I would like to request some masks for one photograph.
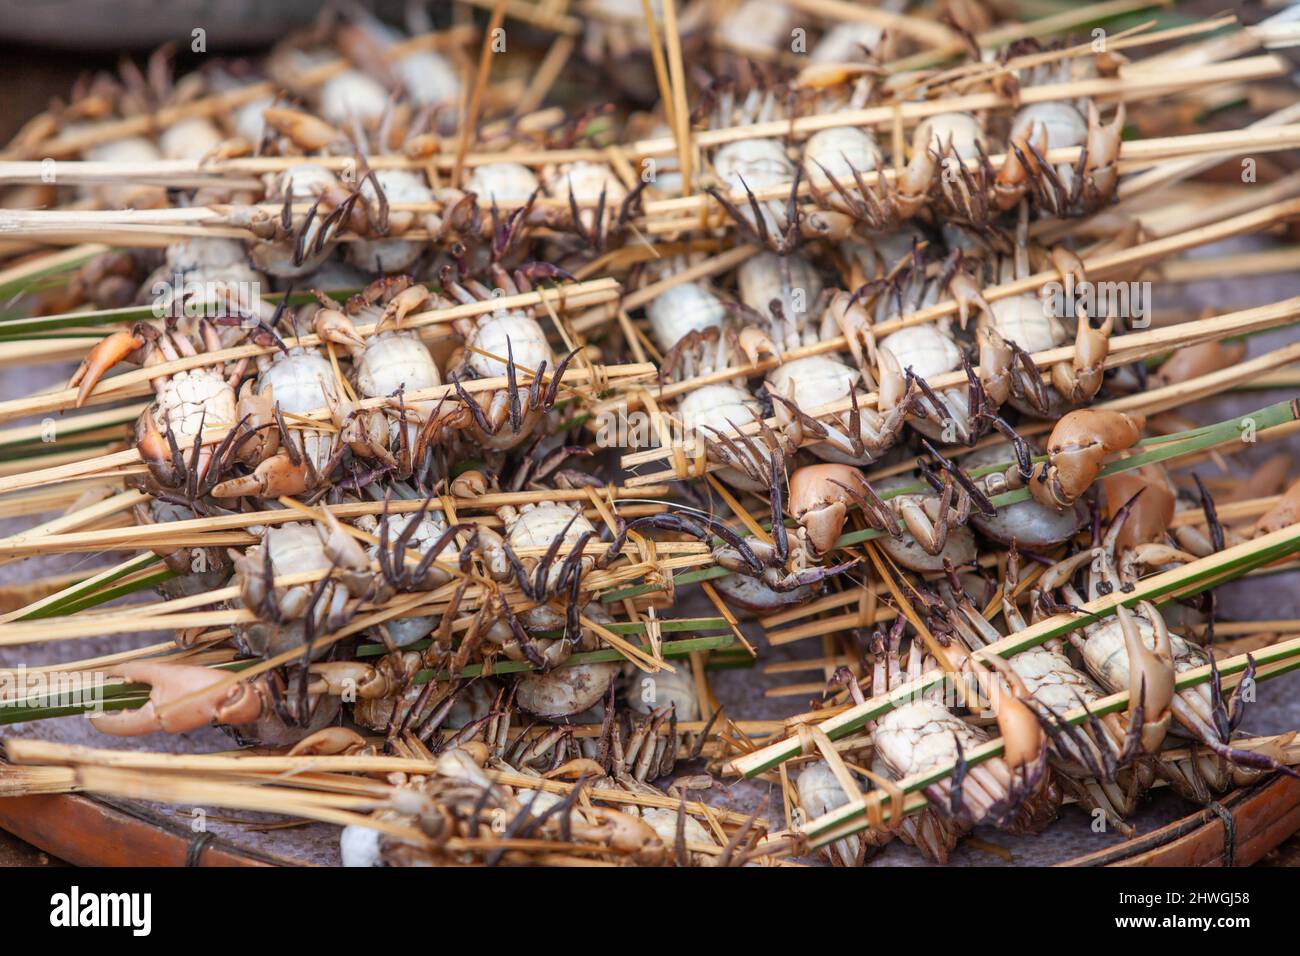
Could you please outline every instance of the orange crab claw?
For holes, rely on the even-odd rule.
[[[343,313],[333,309],[322,308],[317,312],[313,322],[313,331],[324,341],[335,343],[351,350],[361,350],[365,348],[365,340],[360,336],[351,320]]]
[[[1121,147],[1121,138],[1126,116],[1124,103],[1120,103],[1111,124],[1102,124],[1096,104],[1089,101],[1088,130],[1086,144],[1088,155],[1085,172],[1091,181],[1091,186],[1099,197],[1108,197],[1113,193],[1118,177],[1117,162]]]
[[[972,309],[976,309],[992,322],[994,318],[991,308],[983,296],[979,286],[969,274],[958,270],[949,281],[949,289],[958,305],[959,326],[965,330]]]
[[[1104,409],[1087,408],[1070,412],[1059,420],[1048,441],[1049,464],[1037,466],[1035,477],[1028,482],[1032,496],[1041,503],[1058,508],[1068,507],[1088,489],[1100,471],[1108,454],[1133,446],[1140,436],[1144,421],[1143,416]]]
[[[145,346],[145,339],[131,331],[118,331],[108,336],[95,345],[86,356],[68,383],[69,388],[80,386],[75,404],[77,408],[83,406],[95,386],[105,373],[118,362]]]
[[[911,160],[897,179],[894,202],[900,218],[908,219],[918,212],[925,203],[938,170],[938,158],[936,153],[927,147],[922,147],[915,151]]]
[[[1047,130],[1036,123],[1028,135],[1014,141],[1014,146],[1020,150],[1019,156],[1014,148],[1008,148],[1004,162],[995,180],[992,197],[1000,210],[1009,210],[1018,203],[1028,189],[1030,177],[1037,171],[1033,165],[1031,146],[1041,154],[1046,153],[1048,148]],[[1020,161],[1021,154],[1025,157],[1028,166]]]
[[[288,756],[305,756],[351,754],[361,750],[367,746],[365,738],[355,731],[348,728],[337,727],[328,727],[309,735],[296,743],[288,752]]]
[[[738,341],[741,350],[751,364],[757,364],[765,357],[774,358],[781,362],[782,357],[780,352],[773,340],[765,331],[752,327],[746,327],[739,332]]]
[[[262,715],[265,703],[257,688],[245,683],[227,684],[228,673],[199,666],[142,661],[121,665],[116,671],[126,682],[150,684],[149,701],[137,710],[92,715],[96,728],[105,733],[117,736],[134,736],[156,732],[179,733],[218,723],[238,725],[255,722]]]
[[[794,86],[798,89],[829,89],[849,83],[865,75],[877,75],[881,73],[880,67],[867,63],[836,62],[813,64],[802,69],[795,80]]]
[[[1052,366],[1051,375],[1053,385],[1067,401],[1073,404],[1086,402],[1096,394],[1102,384],[1105,362],[1109,349],[1109,339],[1114,327],[1114,319],[1109,315],[1099,328],[1093,329],[1081,308],[1078,321],[1073,359],[1069,362],[1061,362]]]
[[[309,113],[291,108],[273,106],[263,110],[263,118],[266,124],[279,133],[286,136],[306,151],[313,152],[345,139],[340,131],[328,123]]]
[[[799,467],[789,476],[790,509],[807,533],[809,542],[817,554],[825,554],[831,549],[841,533],[854,492],[859,492],[864,483],[861,473],[852,466],[835,462]]]
[[[423,305],[430,300],[431,296],[427,288],[422,285],[415,285],[406,289],[393,298],[387,305],[377,327],[381,330],[389,327],[402,328],[406,317],[409,313],[417,310]]]
[[[1125,642],[1128,660],[1130,712],[1140,701],[1144,713],[1141,740],[1144,750],[1149,753],[1156,752],[1164,740],[1171,722],[1176,677],[1169,634],[1162,618],[1154,606],[1146,602],[1140,602],[1137,609],[1152,621],[1155,633],[1155,651],[1151,650],[1141,638],[1140,630],[1132,614],[1122,604],[1116,606],[1116,613]]]
[[[311,483],[308,462],[304,459],[295,467],[284,448],[260,464],[252,474],[220,482],[211,490],[215,497],[239,497],[244,496],[275,497],[300,494],[309,489]]]

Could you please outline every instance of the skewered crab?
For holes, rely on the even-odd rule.
[[[404,478],[421,469],[433,438],[446,424],[457,424],[462,416],[444,411],[441,400],[406,400],[405,393],[435,388],[443,384],[437,365],[417,330],[406,327],[407,315],[425,308],[447,305],[446,301],[431,295],[423,285],[414,285],[408,276],[378,279],[346,302],[346,315],[331,298],[316,291],[321,307],[316,313],[312,325],[322,340],[341,343],[352,359],[351,381],[360,399],[388,398],[388,407],[364,409],[342,400],[331,408],[334,419],[345,422],[342,437],[359,456],[377,460]],[[374,325],[373,333],[362,339],[354,328],[357,318]]]
[[[532,433],[555,402],[563,375],[577,350],[557,363],[545,334],[531,307],[511,309],[500,308],[477,317],[457,320],[453,325],[466,342],[463,348],[452,357],[446,373],[471,416],[469,431],[482,448],[498,452],[514,447]],[[556,269],[535,263],[512,274],[499,267],[494,267],[494,279],[505,296],[531,291],[533,279],[557,277]],[[457,301],[467,304],[489,301],[496,295],[476,280],[457,281],[448,277],[442,284]],[[507,378],[507,387],[490,392],[481,403],[461,386],[461,380],[502,377]],[[520,388],[518,377],[520,370],[533,378],[526,390]],[[543,383],[548,369],[554,367],[549,382]]]
[[[375,581],[367,554],[327,510],[321,523],[293,522],[267,526],[261,530],[261,543],[243,552],[231,551],[243,605],[258,615],[254,624],[236,626],[237,638],[248,653],[268,658],[309,643],[317,636],[338,629],[352,617],[356,606],[349,607],[348,600],[374,593]],[[325,572],[317,582],[276,586],[275,579],[305,572]],[[318,657],[325,649],[311,652]]]
[[[1112,691],[1127,689],[1148,711],[1142,737],[1143,746],[1151,751],[1176,720],[1178,729],[1225,760],[1250,768],[1291,771],[1269,755],[1232,747],[1231,734],[1243,717],[1244,705],[1240,687],[1225,701],[1216,669],[1209,683],[1175,691],[1176,675],[1212,663],[1212,656],[1198,646],[1170,633],[1160,612],[1149,602],[1141,601],[1133,611],[1117,604],[1115,618],[1087,625],[1069,639],[1079,651],[1088,670],[1099,683]],[[1128,513],[1126,507],[1115,517],[1098,547],[1059,562],[1045,573],[1040,585],[1047,591],[1059,587],[1072,608],[1108,593],[1130,591],[1136,578],[1135,570],[1143,556],[1117,554],[1116,544]],[[1084,564],[1089,567],[1086,599],[1069,581]],[[1168,548],[1156,545],[1154,560],[1168,560]],[[1248,667],[1244,683],[1253,681],[1253,663]]]
[[[874,722],[873,737],[877,754],[892,776],[900,779],[924,773],[928,769],[951,761],[958,768],[952,777],[925,788],[934,810],[961,830],[985,821],[1014,830],[1034,830],[1044,825],[1042,791],[1046,767],[1046,739],[1024,701],[1004,693],[992,701],[1004,743],[1004,754],[972,767],[966,767],[964,754],[988,739],[986,732],[961,720],[932,693],[898,706]],[[885,686],[916,680],[939,665],[913,641],[905,669],[900,662],[902,627],[897,625],[888,637],[879,632],[872,638],[876,662],[872,683],[874,693],[878,677]]]
[[[241,417],[231,455],[254,469],[249,473],[223,481],[212,490],[216,497],[291,495],[324,489],[349,447],[361,455],[383,458],[389,435],[383,413],[363,413],[341,399],[340,371],[318,347],[296,344],[288,348],[276,338],[279,351],[257,356],[259,372],[256,380],[244,382],[236,409]],[[361,350],[366,346],[350,319],[335,310],[314,302],[288,314],[298,340],[302,340],[302,326],[309,323],[323,343]],[[331,420],[318,426],[310,413],[323,411]],[[284,300],[269,323],[272,328],[286,312]]]
[[[202,366],[151,377],[156,399],[138,416],[135,429],[135,444],[155,480],[164,488],[183,489],[189,499],[197,499],[213,488],[231,451],[239,416],[234,389],[243,376],[247,360],[241,360],[226,374],[222,365]],[[127,360],[147,367],[200,355],[195,343],[179,330],[176,319],[170,318],[160,325],[138,322],[131,330],[112,333],[92,348],[70,380],[69,387],[79,387],[76,406],[83,406],[104,374],[119,361]],[[199,328],[203,350],[217,352],[223,348],[214,324],[204,319]],[[261,324],[246,333],[255,342],[275,339],[274,333]],[[226,433],[220,441],[209,436],[213,430]]]

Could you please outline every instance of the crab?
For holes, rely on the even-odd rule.
[[[467,429],[479,444],[492,452],[513,448],[533,433],[555,402],[563,376],[578,350],[569,353],[558,364],[532,308],[500,309],[475,317],[456,320],[454,327],[466,343],[450,360],[446,374],[472,418]],[[511,273],[498,266],[493,268],[494,278],[505,295],[514,295],[531,290],[534,278],[555,278],[561,274],[552,267],[537,263]],[[467,304],[490,301],[495,294],[475,280],[459,281],[448,276],[442,284],[457,301]],[[481,403],[464,389],[461,380],[500,377],[507,378],[507,387],[490,392]],[[520,387],[517,379],[521,370],[533,378],[526,391]],[[548,384],[543,382],[549,366],[555,369]]]
[[[247,359],[235,363],[228,373],[220,363],[150,377],[156,398],[138,417],[135,428],[135,445],[155,481],[164,488],[182,490],[190,501],[201,497],[214,487],[233,449],[240,418],[234,391],[246,371]],[[137,323],[131,330],[112,333],[92,348],[71,378],[68,387],[78,387],[77,407],[84,405],[105,373],[120,361],[127,360],[147,367],[201,354],[193,341],[181,332],[173,316],[162,323]],[[218,352],[223,347],[215,326],[205,319],[198,326],[203,350]],[[255,343],[278,341],[266,325],[261,324],[244,332]],[[226,433],[219,441],[210,436],[213,429]]]
[[[243,552],[230,551],[240,592],[240,603],[256,614],[256,622],[236,627],[238,640],[250,654],[270,658],[294,647],[309,646],[317,635],[336,630],[353,617],[356,606],[348,601],[375,595],[377,587],[367,554],[328,510],[319,523],[293,522],[263,527],[260,543]],[[325,572],[318,582],[281,586],[275,585],[276,578],[309,571]],[[328,648],[310,650],[312,657],[320,657]]]

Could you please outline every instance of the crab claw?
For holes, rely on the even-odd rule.
[[[869,356],[874,362],[876,347],[871,318],[863,307],[855,301],[854,297],[841,289],[833,295],[829,307],[830,315],[847,341],[852,355],[860,370],[869,370],[872,363],[868,361]]]
[[[781,355],[775,343],[767,333],[754,327],[746,327],[739,332],[738,341],[741,350],[751,364],[756,364],[765,356],[781,360]]]
[[[791,511],[807,533],[809,543],[817,554],[825,554],[831,550],[843,529],[849,506],[854,500],[854,491],[866,484],[858,469],[846,464],[822,463],[797,468],[789,477]]]
[[[994,183],[993,192],[994,201],[998,208],[1005,211],[1016,205],[1029,188],[1030,178],[1036,171],[1034,162],[1030,157],[1036,153],[1041,156],[1048,150],[1048,137],[1046,128],[1036,123],[1029,135],[1012,141]]]
[[[1128,661],[1130,711],[1140,705],[1144,717],[1140,733],[1142,748],[1149,753],[1156,752],[1164,740],[1171,722],[1176,677],[1173,662],[1171,641],[1163,619],[1149,602],[1140,602],[1138,610],[1152,622],[1155,634],[1155,651],[1150,650],[1141,637],[1140,630],[1132,614],[1122,604],[1116,606],[1116,614],[1124,638]]]
[[[959,268],[949,281],[949,289],[958,305],[958,314],[960,327],[965,330],[972,307],[977,309],[992,322],[994,318],[990,307],[973,278]]]
[[[812,89],[816,90],[832,88],[849,83],[863,76],[880,74],[882,69],[874,64],[849,62],[833,62],[812,64],[802,69],[795,79],[795,89]]]
[[[907,219],[916,214],[924,205],[937,173],[937,154],[927,147],[916,150],[910,162],[897,179],[894,200],[900,218]]]
[[[313,320],[313,330],[322,340],[344,346],[351,351],[364,349],[365,341],[358,333],[352,321],[343,313],[334,309],[322,308],[316,314]]]
[[[1012,689],[1010,693],[1000,688],[994,699],[995,715],[1004,746],[1003,760],[1013,772],[1023,767],[1032,767],[1043,759],[1046,746],[1046,740],[1040,720],[1022,697],[1027,693],[1022,681],[1012,668],[1001,658],[991,659],[987,661],[1003,678]]]
[[[1082,403],[1091,399],[1101,387],[1105,362],[1109,349],[1109,340],[1114,324],[1113,317],[1108,316],[1100,328],[1093,329],[1082,309],[1078,321],[1073,361],[1054,364],[1051,371],[1053,386],[1072,404]]]
[[[1050,256],[1054,267],[1067,285],[1072,282],[1077,286],[1083,285],[1086,281],[1086,268],[1082,260],[1075,252],[1058,244],[1051,249]]]
[[[1086,408],[1070,412],[1060,419],[1049,437],[1047,449],[1050,465],[1037,465],[1035,477],[1028,482],[1031,493],[1038,502],[1061,509],[1067,507],[1084,494],[1098,475],[1108,454],[1131,447],[1139,439],[1144,422],[1143,416],[1106,409]]]
[[[355,537],[349,535],[337,518],[327,509],[323,514],[323,522],[327,531],[323,544],[326,555],[342,569],[364,573],[370,570],[370,561],[365,551]]]
[[[1096,104],[1089,100],[1088,130],[1086,142],[1087,157],[1085,172],[1091,188],[1099,199],[1113,194],[1118,176],[1117,163],[1121,145],[1121,136],[1126,117],[1124,104],[1120,103],[1110,125],[1102,125]]]
[[[83,406],[95,386],[105,373],[118,362],[145,346],[145,339],[133,331],[118,331],[106,337],[93,347],[83,360],[69,381],[68,388],[80,386],[75,404],[78,408]]]
[[[403,328],[406,316],[410,313],[417,310],[423,305],[430,300],[431,296],[427,288],[422,285],[415,285],[408,288],[393,298],[387,305],[377,327],[378,329],[395,328]]]
[[[288,752],[288,756],[308,756],[350,754],[358,752],[367,746],[365,738],[354,730],[339,726],[322,729],[298,741]]]
[[[260,464],[253,473],[218,483],[211,491],[215,497],[239,497],[243,496],[274,497],[301,494],[311,486],[309,468],[305,459],[295,466],[284,448]]]
[[[137,710],[92,715],[96,728],[105,733],[117,736],[134,736],[157,732],[180,733],[216,723],[237,725],[252,723],[262,715],[265,703],[258,689],[246,683],[227,684],[227,672],[197,666],[143,661],[124,664],[115,670],[126,682],[150,684],[149,700]]]
[[[330,124],[307,112],[285,107],[272,106],[264,110],[262,115],[265,123],[277,132],[291,139],[294,143],[308,152],[315,152],[335,143],[346,140],[343,134]]]

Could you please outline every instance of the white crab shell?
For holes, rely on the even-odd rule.
[[[655,807],[640,809],[641,819],[654,830],[668,848],[676,846],[678,818],[678,811],[664,807]],[[687,844],[717,845],[717,841],[703,825],[691,815],[684,815],[683,836]],[[694,858],[698,865],[711,866],[716,858],[700,853]]]
[[[421,241],[398,238],[360,240],[346,244],[345,257],[349,264],[366,271],[391,273],[407,271],[416,262],[426,245]],[[396,169],[377,170],[375,174],[389,204],[432,202],[433,194],[422,175],[413,171]],[[373,208],[377,200],[375,189],[369,177],[360,185],[360,192],[365,202]]]
[[[371,398],[391,395],[401,387],[408,392],[442,385],[440,373],[429,350],[416,332],[387,330],[367,338],[365,348],[355,363],[356,384],[363,396]],[[432,407],[433,402],[413,403],[412,407],[423,409]]]
[[[847,397],[850,390],[856,386],[860,378],[859,372],[834,358],[824,355],[813,355],[787,362],[770,371],[766,380],[770,390],[791,400],[802,410],[811,414],[817,409]]]
[[[629,708],[635,713],[643,716],[673,706],[678,723],[700,720],[700,708],[693,679],[689,669],[680,666],[677,671],[671,672],[664,670],[654,674],[648,674],[637,669],[627,679],[627,696]]]
[[[174,373],[167,379],[153,407],[153,417],[156,426],[163,434],[170,425],[180,449],[189,450],[201,437],[199,433],[200,422],[204,430],[227,429],[233,428],[236,422],[236,397],[233,389],[218,370],[201,367]]]
[[[1017,113],[1012,125],[1010,136],[1012,140],[1029,138],[1030,128],[1036,126],[1045,129],[1047,133],[1048,149],[1068,148],[1083,145],[1087,137],[1088,123],[1078,109],[1068,103],[1054,101],[1029,104]]]
[[[268,367],[258,377],[257,390],[260,394],[270,387],[274,398],[284,412],[303,414],[326,406],[339,397],[333,369],[327,358],[316,350],[293,348],[287,354],[277,353]],[[334,440],[331,433],[304,429],[294,436],[302,438],[304,451],[316,468],[324,468],[332,455]]]
[[[267,96],[242,105],[234,109],[232,116],[233,124],[237,134],[251,144],[255,146],[261,142],[266,128],[263,114],[265,109],[274,106],[275,102],[273,97]]]
[[[881,27],[863,22],[842,22],[829,29],[819,40],[810,55],[810,62],[818,64],[843,63],[861,63],[865,58],[863,47],[873,51],[882,39],[883,31]]]
[[[1064,714],[1078,707],[1080,700],[1090,705],[1101,696],[1094,684],[1075,668],[1064,654],[1040,645],[1021,652],[1011,657],[1008,663],[1024,684],[1027,691],[1034,700],[1049,707],[1058,714]]]
[[[878,720],[873,736],[877,752],[891,772],[900,778],[922,773],[956,760],[957,752],[954,740],[960,740],[964,752],[968,753],[988,738],[985,734],[956,717],[938,702],[923,700],[910,702],[886,714]]]
[[[796,168],[787,155],[785,146],[776,139],[748,139],[724,144],[716,153],[713,160],[714,171],[728,193],[743,192],[746,185],[754,192],[773,186],[790,183]]]
[[[804,766],[796,780],[799,804],[806,820],[816,819],[847,804],[849,799],[835,774],[824,759]],[[832,847],[844,865],[850,865],[857,859],[861,845],[860,838],[854,835],[835,842]]]
[[[461,96],[462,84],[460,78],[451,62],[445,57],[433,50],[424,50],[410,53],[395,61],[391,65],[412,102],[421,106],[436,106],[457,102]]]
[[[1034,353],[1058,347],[1066,342],[1068,335],[1063,325],[1045,305],[1043,301],[1032,295],[1021,295],[998,300],[990,304],[996,329],[1007,342],[1014,342],[1027,352]]]
[[[951,337],[944,335],[930,324],[905,327],[890,334],[879,343],[879,347],[888,350],[898,362],[899,368],[905,371],[910,368],[915,374],[928,380],[933,377],[952,371],[961,366],[961,351]]]
[[[533,507],[525,506],[509,524],[507,534],[509,543],[516,551],[527,548],[547,549],[556,536],[565,531],[563,542],[565,547],[574,545],[583,533],[595,533],[596,529],[586,517],[566,504],[551,502],[542,502]],[[574,523],[564,531],[572,518]]]
[[[977,119],[972,114],[956,112],[936,114],[926,119],[918,126],[914,140],[918,147],[923,146],[941,152],[948,147],[950,138],[953,152],[962,162],[978,158],[977,142],[984,140],[983,132]]]
[[[324,82],[319,90],[319,107],[321,115],[330,123],[339,126],[350,124],[354,118],[364,121],[379,119],[388,107],[390,96],[385,87],[376,80],[357,70],[349,70]]]
[[[793,22],[791,9],[777,0],[746,0],[740,6],[733,9],[722,19],[717,28],[717,36],[725,43],[741,51],[753,51],[760,54],[789,49]]]
[[[874,136],[859,127],[835,127],[815,132],[806,142],[803,155],[805,174],[820,187],[830,186],[830,176],[848,190],[857,189],[853,172],[866,173],[876,168],[879,146]]]
[[[202,273],[205,277],[215,274],[231,274],[256,278],[257,273],[248,266],[245,249],[238,240],[226,238],[190,238],[180,240],[169,245],[165,252],[165,263],[173,271],[185,274],[193,272]]]
[[[661,350],[668,351],[686,335],[694,331],[722,326],[726,315],[726,310],[720,298],[701,282],[687,282],[668,288],[648,304],[646,311],[656,343]]]
[[[554,355],[539,323],[527,313],[517,310],[499,310],[478,318],[468,344],[479,351],[471,352],[468,358],[469,367],[476,376],[482,378],[506,376],[506,358],[512,355],[517,375],[520,369],[535,371],[544,360],[552,372],[556,364]],[[521,376],[521,384],[527,384],[527,376]]]
[[[85,150],[84,159],[96,162],[125,164],[149,163],[163,158],[162,153],[152,141],[144,137],[133,136],[91,146]],[[161,187],[130,184],[98,184],[81,190],[95,196],[108,208],[147,208],[166,204],[166,191]],[[87,127],[83,123],[70,124],[64,132],[75,133]]]
[[[606,201],[606,210],[617,210],[628,194],[627,188],[607,164],[579,161],[563,165],[551,172],[547,179],[548,188],[556,197],[567,201],[570,191],[579,203],[596,203],[604,190]]]
[[[763,316],[768,316],[770,303],[774,300],[779,301],[786,321],[798,326],[806,320],[823,289],[823,281],[814,267],[803,256],[793,255],[781,257],[771,252],[764,252],[747,260],[737,270],[738,291],[742,302]]]
[[[741,386],[729,383],[716,383],[697,388],[683,396],[677,407],[677,414],[687,432],[700,431],[703,438],[713,439],[711,428],[729,435],[733,432],[733,424],[737,427],[743,427],[759,416],[762,406],[749,390]]]
[[[159,146],[165,159],[182,160],[201,160],[219,147],[226,138],[213,122],[205,117],[194,116],[182,119],[176,123],[164,129],[159,135]]]
[[[500,204],[522,204],[540,187],[537,178],[529,168],[517,163],[504,162],[481,165],[475,168],[465,184],[465,191],[476,193],[482,205],[488,206],[494,201]]]

